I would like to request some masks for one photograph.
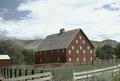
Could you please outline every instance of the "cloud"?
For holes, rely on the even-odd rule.
[[[16,7],[16,10],[19,12],[26,11],[30,11],[30,13],[27,13],[26,16],[21,19],[17,20],[13,20],[7,21],[3,19],[0,20],[0,29],[5,29],[9,33],[6,35],[22,39],[33,39],[37,37],[43,38],[50,34],[59,32],[59,29],[64,27],[67,30],[78,28],[82,28],[89,38],[95,40],[101,40],[106,38],[110,38],[118,40],[120,40],[119,34],[120,36],[120,30],[118,30],[120,25],[119,23],[120,21],[120,15],[119,10],[117,10],[120,6],[119,4],[119,0],[107,0],[103,1],[93,0],[28,0],[25,2],[20,3],[20,5]],[[105,7],[106,4],[109,7]],[[115,9],[116,11],[112,10],[110,9]],[[103,36],[104,34],[105,36],[105,37]]]
[[[18,12],[17,7],[19,7],[20,3],[24,2],[20,0],[10,0],[6,1],[4,0],[0,0],[0,15],[3,19],[8,21],[9,20],[19,20],[24,18],[22,17],[27,17],[25,16],[31,12],[27,10],[23,11],[19,11]]]

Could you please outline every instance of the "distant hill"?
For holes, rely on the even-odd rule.
[[[28,40],[22,40],[14,39],[9,40],[13,43],[16,43],[14,44],[20,47],[28,49],[36,49],[44,39]],[[107,39],[108,40],[99,41],[95,41],[91,40],[92,44],[96,47],[105,45],[106,44],[110,45],[114,47],[119,43],[118,41]]]
[[[95,41],[91,40],[92,44],[96,47],[105,45],[106,44],[111,45],[109,46],[115,47],[118,43],[119,45],[119,42],[114,40],[108,39],[101,41]]]
[[[11,41],[15,41],[13,42],[20,46],[27,49],[37,49],[35,48],[39,46],[38,45],[42,42],[43,39],[31,40],[15,40],[17,39]]]

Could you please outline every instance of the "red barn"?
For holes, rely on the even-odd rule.
[[[59,33],[50,35],[47,36],[40,45],[35,52],[36,62],[37,64],[42,63],[48,63],[65,62],[92,62],[94,59],[95,55],[94,51],[94,47],[93,45],[88,38],[81,29],[77,29],[68,31],[66,31],[63,29],[61,29]]]
[[[9,56],[7,55],[0,55],[0,67],[6,67],[10,65],[11,65],[11,60]]]

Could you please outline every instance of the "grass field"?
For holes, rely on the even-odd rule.
[[[55,78],[55,81],[72,81],[73,79],[73,71],[76,72],[88,71],[91,70],[96,69],[103,68],[116,65],[116,63],[110,63],[112,64],[105,63],[104,64],[100,64],[90,65],[86,65],[72,66],[68,66],[55,69],[52,70],[54,74]]]

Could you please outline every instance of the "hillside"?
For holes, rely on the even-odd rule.
[[[11,41],[15,41],[13,42],[20,46],[27,49],[37,49],[35,48],[39,46],[38,45],[42,42],[43,39],[38,39],[40,40],[13,40]]]
[[[115,47],[118,43],[119,45],[119,42],[114,40],[106,39],[107,40],[99,41],[95,41],[91,40],[92,43],[95,47],[102,46],[106,44],[111,45],[109,46]]]
[[[24,48],[31,49],[36,49],[34,48],[39,47],[37,46],[41,44],[40,43],[44,40],[42,39],[40,39],[38,40],[13,40],[16,44]],[[99,41],[95,41],[91,40],[92,44],[96,47],[105,45],[106,44],[110,45],[114,47],[119,43],[118,41],[107,39],[108,40]]]

